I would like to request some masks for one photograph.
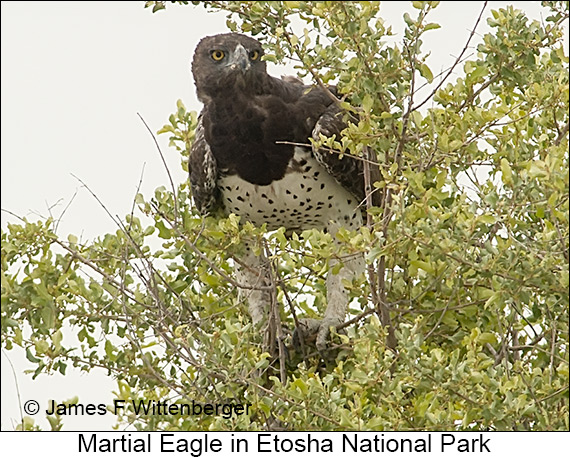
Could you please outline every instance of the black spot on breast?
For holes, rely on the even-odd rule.
[[[320,188],[321,190],[324,189],[325,185],[325,183],[321,183]]]
[[[245,201],[243,197],[242,196],[238,196],[237,199],[239,201],[243,202]]]
[[[275,203],[274,202],[272,199],[268,199],[268,203],[271,204]]]

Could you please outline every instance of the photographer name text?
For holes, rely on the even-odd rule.
[[[45,411],[46,415],[75,416],[81,416],[106,415],[109,411],[116,415],[120,412],[129,410],[133,412],[137,415],[166,416],[219,416],[225,419],[229,419],[236,416],[244,415],[249,415],[251,404],[227,403],[199,403],[194,401],[187,403],[171,403],[166,401],[146,400],[131,400],[129,401],[116,399],[111,407],[104,404],[59,404],[52,400]]]

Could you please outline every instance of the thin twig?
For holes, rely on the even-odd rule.
[[[438,328],[444,317],[446,312],[447,312],[453,298],[453,294],[455,290],[450,294],[450,296],[447,302],[436,323],[432,328],[426,335],[424,339],[427,340],[435,331]]]
[[[54,233],[57,233],[58,228],[60,223],[63,219],[63,217],[67,211],[70,207],[77,195],[77,189],[76,189],[68,204],[65,207],[55,222],[54,227]]]
[[[20,414],[20,421],[23,428],[24,422],[21,399],[18,380],[17,377],[15,369],[10,358],[4,349],[5,348],[2,348],[2,352],[8,361],[10,365],[11,369],[14,379],[16,389],[17,401]]]
[[[286,285],[283,280],[276,265],[274,265],[274,269],[276,278],[279,286],[283,292],[286,300],[290,309],[294,322],[295,328],[299,329],[299,321],[295,310],[294,301],[290,298],[286,288]],[[302,354],[305,354],[304,343],[303,332],[298,332],[299,336],[299,341]],[[301,288],[306,284],[307,278]]]
[[[272,260],[270,264],[269,273],[270,285],[272,286],[271,301],[271,310],[272,314],[271,319],[275,327],[275,335],[277,340],[280,371],[280,379],[282,384],[285,385],[287,381],[286,366],[286,351],[284,341],[284,337],[277,295],[277,285],[276,285],[274,272],[278,270],[274,260]],[[271,257],[266,245],[266,255],[269,260]]]
[[[483,13],[487,6],[488,2],[485,1],[479,15],[467,41],[463,49],[453,64],[449,69],[445,76],[442,78],[438,84],[426,98],[424,101],[414,107],[412,111],[418,110],[419,108],[432,99],[432,98],[442,86],[443,84],[452,73],[457,65],[460,63],[463,57],[469,46],[469,44],[475,33],[483,14]]]
[[[361,320],[365,317],[376,312],[376,308],[369,308],[351,319],[339,325],[335,328],[337,332]]]
[[[174,182],[162,151],[154,134],[140,113],[137,114],[151,135],[160,155],[160,156],[165,168],[171,185],[174,198],[174,202],[175,216],[176,220],[178,220],[178,206],[176,189],[174,183]]]

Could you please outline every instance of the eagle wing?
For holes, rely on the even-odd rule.
[[[194,142],[191,148],[189,156],[189,168],[191,192],[195,203],[199,211],[203,214],[213,213],[221,204],[219,189],[217,187],[218,168],[216,160],[205,138],[202,117],[200,115],[195,132]]]
[[[349,154],[345,154],[341,159],[339,152],[326,147],[319,147],[313,142],[313,154],[317,160],[326,170],[338,182],[355,196],[363,203],[366,197],[365,190],[364,169],[363,160],[373,161],[371,157],[357,158]],[[336,140],[340,140],[342,131],[348,126],[344,118],[344,113],[337,104],[333,103],[327,107],[316,123],[312,131],[312,137],[315,142],[320,142],[322,134],[328,138],[335,136]],[[370,170],[370,183],[381,181],[381,174],[378,166],[371,163]],[[372,192],[372,204],[375,206],[381,206],[381,192]]]

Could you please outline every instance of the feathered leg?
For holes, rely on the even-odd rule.
[[[334,270],[338,267],[339,259],[331,259],[329,262],[329,269],[326,280],[327,294],[327,307],[324,314],[323,319],[301,319],[299,323],[300,328],[296,330],[297,335],[294,336],[294,341],[298,346],[300,336],[305,341],[311,340],[316,337],[315,343],[318,350],[323,353],[326,349],[331,327],[336,327],[343,323],[345,319],[349,301],[349,296],[343,282],[347,281],[350,282],[364,271],[364,258],[360,255],[352,255],[342,259],[342,266],[338,272],[334,274]],[[327,228],[334,237],[340,226],[345,225],[332,221]],[[349,224],[347,228],[353,228],[359,224],[360,214],[353,224]],[[301,331],[301,335],[297,334]]]
[[[256,255],[250,242],[245,241],[245,253],[236,260],[239,266],[237,271],[236,278],[241,286],[238,290],[239,300],[246,300],[248,304],[248,309],[254,324],[263,334],[263,346],[264,350],[275,356],[279,355],[281,364],[282,377],[284,382],[284,357],[282,331],[281,326],[279,304],[277,300],[277,291],[270,261],[263,253]]]
[[[237,283],[243,286],[238,289],[238,295],[240,299],[248,302],[248,309],[254,325],[261,325],[267,321],[271,302],[270,273],[269,269],[270,265],[268,260],[263,254],[255,255],[251,243],[245,241],[245,252],[236,259],[238,264],[236,275]]]

